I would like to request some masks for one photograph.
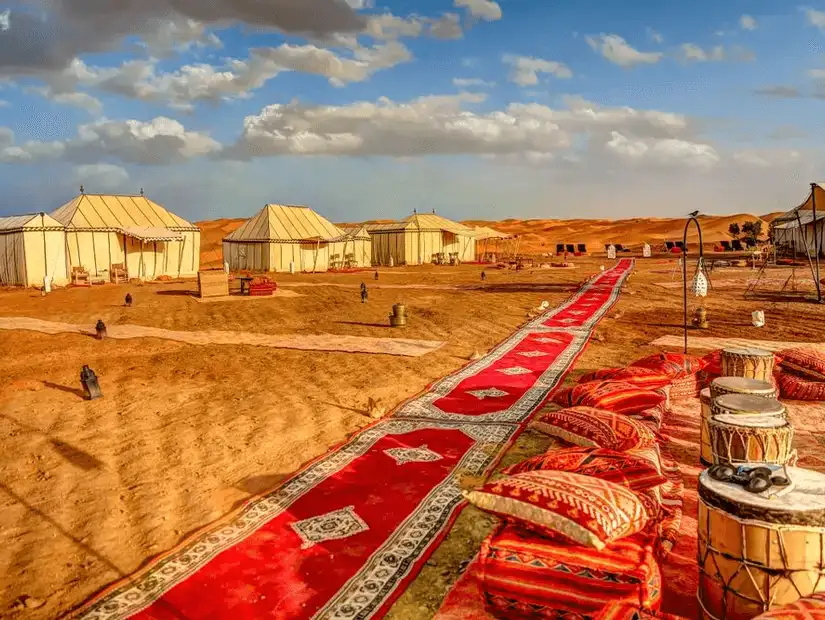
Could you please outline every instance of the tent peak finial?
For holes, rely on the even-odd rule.
[[[434,214],[436,214],[436,211],[434,207],[432,210],[433,215]]]
[[[81,183],[79,190],[80,188],[80,193],[83,194],[85,193],[84,188],[84,187]]]
[[[413,213],[416,214],[417,214],[417,210],[418,209],[414,208]]]
[[[144,196],[144,190],[141,186],[140,191],[140,195],[143,196]]]

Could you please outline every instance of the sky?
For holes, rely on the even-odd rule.
[[[78,194],[81,183],[87,193],[145,194],[190,221],[251,215],[267,203],[304,204],[338,223],[406,217],[414,208],[458,219],[672,217],[697,209],[714,214],[783,212],[805,200],[810,181],[825,181],[825,0],[802,5],[776,0],[459,0],[184,0],[0,0],[0,215],[54,210]]]

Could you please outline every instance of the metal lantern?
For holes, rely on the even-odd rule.
[[[93,400],[102,396],[97,377],[93,370],[88,367],[88,365],[83,365],[80,375],[80,380],[84,390],[84,395],[87,400]]]
[[[706,297],[708,292],[708,281],[703,271],[704,271],[703,258],[700,257],[697,264],[697,269],[693,279],[691,289],[696,297]]]
[[[393,313],[389,315],[389,319],[391,327],[404,327],[407,323],[406,308],[404,304],[398,303],[393,306]]]
[[[107,329],[105,324],[102,320],[98,320],[95,327],[96,335],[97,340],[103,340],[107,335]]]
[[[486,273],[487,272],[483,271],[481,273],[481,280],[484,281],[486,280]]]
[[[127,307],[131,307],[133,302],[133,299],[130,293],[127,293],[125,297],[125,306]]]

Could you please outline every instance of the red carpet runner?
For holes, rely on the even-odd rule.
[[[87,620],[117,620],[130,617],[150,619],[367,619],[381,616],[410,582],[447,531],[463,505],[458,479],[462,475],[478,476],[489,472],[535,411],[560,382],[584,348],[595,325],[615,302],[634,261],[623,260],[585,285],[571,299],[527,324],[486,356],[433,385],[427,392],[406,402],[389,417],[356,433],[350,440],[309,464],[271,493],[249,501],[242,509],[199,533],[134,576],[113,586],[70,616]]]

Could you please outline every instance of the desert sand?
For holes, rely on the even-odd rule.
[[[640,246],[644,243],[662,244],[666,241],[681,240],[684,232],[685,218],[636,218],[619,220],[565,220],[543,219],[523,220],[509,219],[498,221],[473,220],[461,222],[469,226],[487,226],[509,235],[519,235],[521,239],[519,249],[522,254],[539,254],[555,252],[556,243],[574,244],[585,243],[590,252],[604,251],[604,244],[620,243],[626,246]],[[201,265],[205,268],[217,268],[222,266],[221,239],[237,228],[246,220],[234,218],[195,222],[201,229]],[[763,230],[767,233],[768,223],[781,214],[777,212],[761,216],[746,214],[719,216],[700,216],[704,243],[711,245],[731,238],[728,232],[729,224],[763,220]],[[699,243],[695,228],[691,226],[688,236],[689,243]],[[379,223],[389,220],[374,220],[366,223]],[[354,222],[338,226],[355,226]],[[491,252],[495,243],[491,241],[489,245]]]
[[[61,290],[44,298],[34,291],[0,291],[0,317],[20,316],[76,324],[92,324],[99,318],[113,326],[127,324],[181,331],[215,330],[277,335],[344,335],[445,341],[443,348],[416,358],[356,353],[294,351],[246,345],[192,345],[155,338],[99,341],[80,334],[51,335],[28,331],[0,331],[0,349],[20,353],[4,357],[0,371],[0,482],[4,491],[0,522],[4,543],[0,551],[0,614],[7,617],[53,618],[83,602],[92,594],[179,543],[187,534],[221,517],[250,496],[271,489],[292,472],[372,420],[366,413],[367,398],[375,398],[384,412],[423,389],[429,383],[460,367],[475,350],[486,351],[526,320],[527,311],[546,299],[553,305],[567,297],[580,280],[609,262],[602,258],[576,258],[576,270],[500,271],[487,267],[487,288],[475,290],[482,266],[381,269],[380,285],[456,285],[455,289],[375,288],[364,305],[356,290],[335,286],[302,286],[300,296],[233,304],[198,304],[189,299],[194,282],[177,282]],[[675,259],[655,258],[639,261],[626,291],[574,368],[571,379],[590,369],[622,364],[660,349],[649,344],[658,337],[681,334],[681,293],[656,286]],[[741,291],[717,291],[706,300],[711,328],[702,336],[819,342],[825,310],[812,304],[742,300]],[[432,618],[444,595],[493,525],[493,519],[470,507],[463,512],[453,530],[391,612],[393,619]],[[371,284],[372,272],[348,274],[276,275],[278,283]],[[507,452],[502,467],[547,448],[549,442],[528,432]],[[78,374],[87,363],[100,375],[104,399],[88,402],[81,398]],[[412,322],[403,332],[387,328],[386,315],[396,301],[406,302]],[[750,312],[765,309],[768,325],[759,331],[751,326]],[[121,305],[127,291],[135,298],[134,308]],[[29,609],[19,605],[20,597],[31,597]]]

